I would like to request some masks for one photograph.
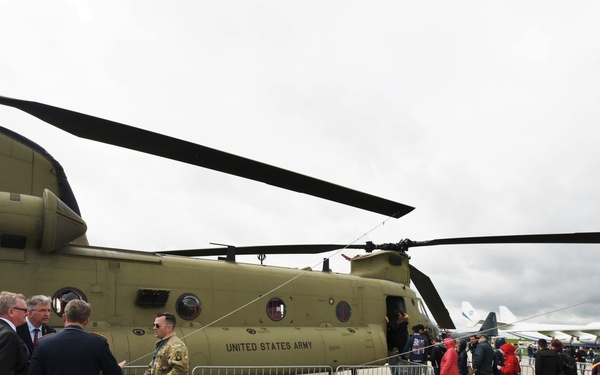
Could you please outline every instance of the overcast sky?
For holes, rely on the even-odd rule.
[[[209,242],[243,245],[314,243],[387,242],[482,235],[600,231],[600,167],[600,4],[596,2],[502,1],[126,1],[0,1],[0,95],[41,102],[144,128],[274,165],[416,207],[413,212],[397,221],[375,214],[215,172],[76,138],[15,109],[0,107],[0,124],[41,144],[63,165],[78,199],[92,245],[144,250],[210,247]],[[458,326],[461,300],[470,301],[482,314],[506,304],[518,318],[532,316],[600,297],[595,281],[600,270],[599,245],[474,245],[411,249],[412,263],[432,278]],[[588,323],[599,319],[600,303],[590,303],[535,319],[540,322]],[[326,255],[267,257],[266,264],[298,267],[317,266]],[[349,263],[338,254],[330,260],[334,272],[349,272]],[[239,261],[256,262],[256,257],[238,257]],[[347,250],[342,253],[353,256],[361,251]]]

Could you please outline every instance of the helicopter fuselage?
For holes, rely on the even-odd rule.
[[[385,316],[390,313],[387,301],[393,301],[415,318],[414,323],[431,324],[419,311],[420,301],[411,289],[398,282],[374,278],[328,272],[246,264],[221,260],[195,259],[135,251],[68,245],[48,254],[31,249],[0,249],[0,271],[5,277],[3,289],[19,292],[26,295],[43,294],[52,296],[54,313],[51,324],[61,327],[59,316],[66,297],[75,295],[90,302],[93,308],[90,330],[106,336],[116,357],[135,365],[148,363],[156,340],[150,327],[156,313],[166,311],[175,312],[178,320],[177,333],[188,346],[191,364],[216,366],[231,365],[256,366],[260,365],[279,366],[324,364],[329,366],[384,363],[387,353]],[[378,252],[353,261],[365,264],[363,272],[385,272],[372,267],[381,263],[405,272],[403,265],[390,265],[389,259],[399,256],[392,252]]]

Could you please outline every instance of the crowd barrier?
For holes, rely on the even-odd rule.
[[[320,365],[308,366],[204,366],[198,366],[192,369],[191,375],[434,375],[433,368],[429,366],[403,361],[400,365],[368,366],[359,366],[341,365],[334,369],[329,366]],[[143,375],[148,366],[124,366],[124,375]]]

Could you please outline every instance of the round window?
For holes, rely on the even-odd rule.
[[[196,318],[200,315],[202,308],[201,302],[198,297],[192,294],[184,294],[177,299],[176,306],[176,311],[180,317],[186,320],[192,320]]]
[[[336,315],[338,319],[342,322],[346,322],[350,319],[351,313],[351,309],[350,305],[346,302],[342,301],[337,304],[336,309]]]
[[[54,293],[52,300],[52,309],[57,315],[62,316],[65,308],[68,302],[72,300],[78,299],[83,300],[87,302],[87,297],[79,290],[75,288],[63,288]]]
[[[267,308],[267,314],[271,320],[278,321],[282,320],[284,318],[286,311],[285,303],[279,298],[274,298],[268,301]]]

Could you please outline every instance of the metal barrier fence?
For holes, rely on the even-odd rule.
[[[338,366],[335,371],[329,366],[291,366],[287,367],[249,366],[201,366],[195,367],[192,371],[192,375],[307,375],[311,374],[344,375],[434,375],[433,367],[402,360],[400,365],[368,366]],[[143,375],[148,367],[146,364],[141,366],[125,366],[123,370],[124,375]],[[578,363],[578,374],[585,375],[591,375],[591,364],[587,363]],[[523,364],[521,361],[521,375],[535,375],[535,370],[534,365]]]
[[[324,366],[317,365],[313,366],[275,366],[271,367],[265,366],[198,366],[192,369],[192,375],[298,375],[319,374],[328,375],[333,374],[333,369],[329,366]]]
[[[332,367],[328,366],[275,366],[271,367],[267,366],[198,366],[192,369],[192,375],[310,375],[315,375],[319,374],[326,375],[434,375],[433,367],[414,363],[406,361],[402,361],[400,365],[386,366],[339,366],[334,371]]]
[[[587,362],[576,362],[578,375],[592,375],[591,363]],[[523,364],[522,362],[526,360],[525,357],[520,364],[521,368],[521,375],[535,375],[535,362],[533,359],[533,364]]]
[[[584,375],[592,375],[592,364],[588,362],[577,362],[577,374]],[[521,375],[535,375],[535,365],[525,365],[521,362]]]
[[[335,375],[434,375],[433,367],[412,362],[402,360],[399,365],[371,366],[337,366]]]
[[[123,374],[126,375],[143,375],[148,367],[147,365],[143,365],[139,366],[125,366],[123,369]]]
[[[533,365],[528,365],[520,364],[521,371],[521,375],[535,375],[535,369]]]

